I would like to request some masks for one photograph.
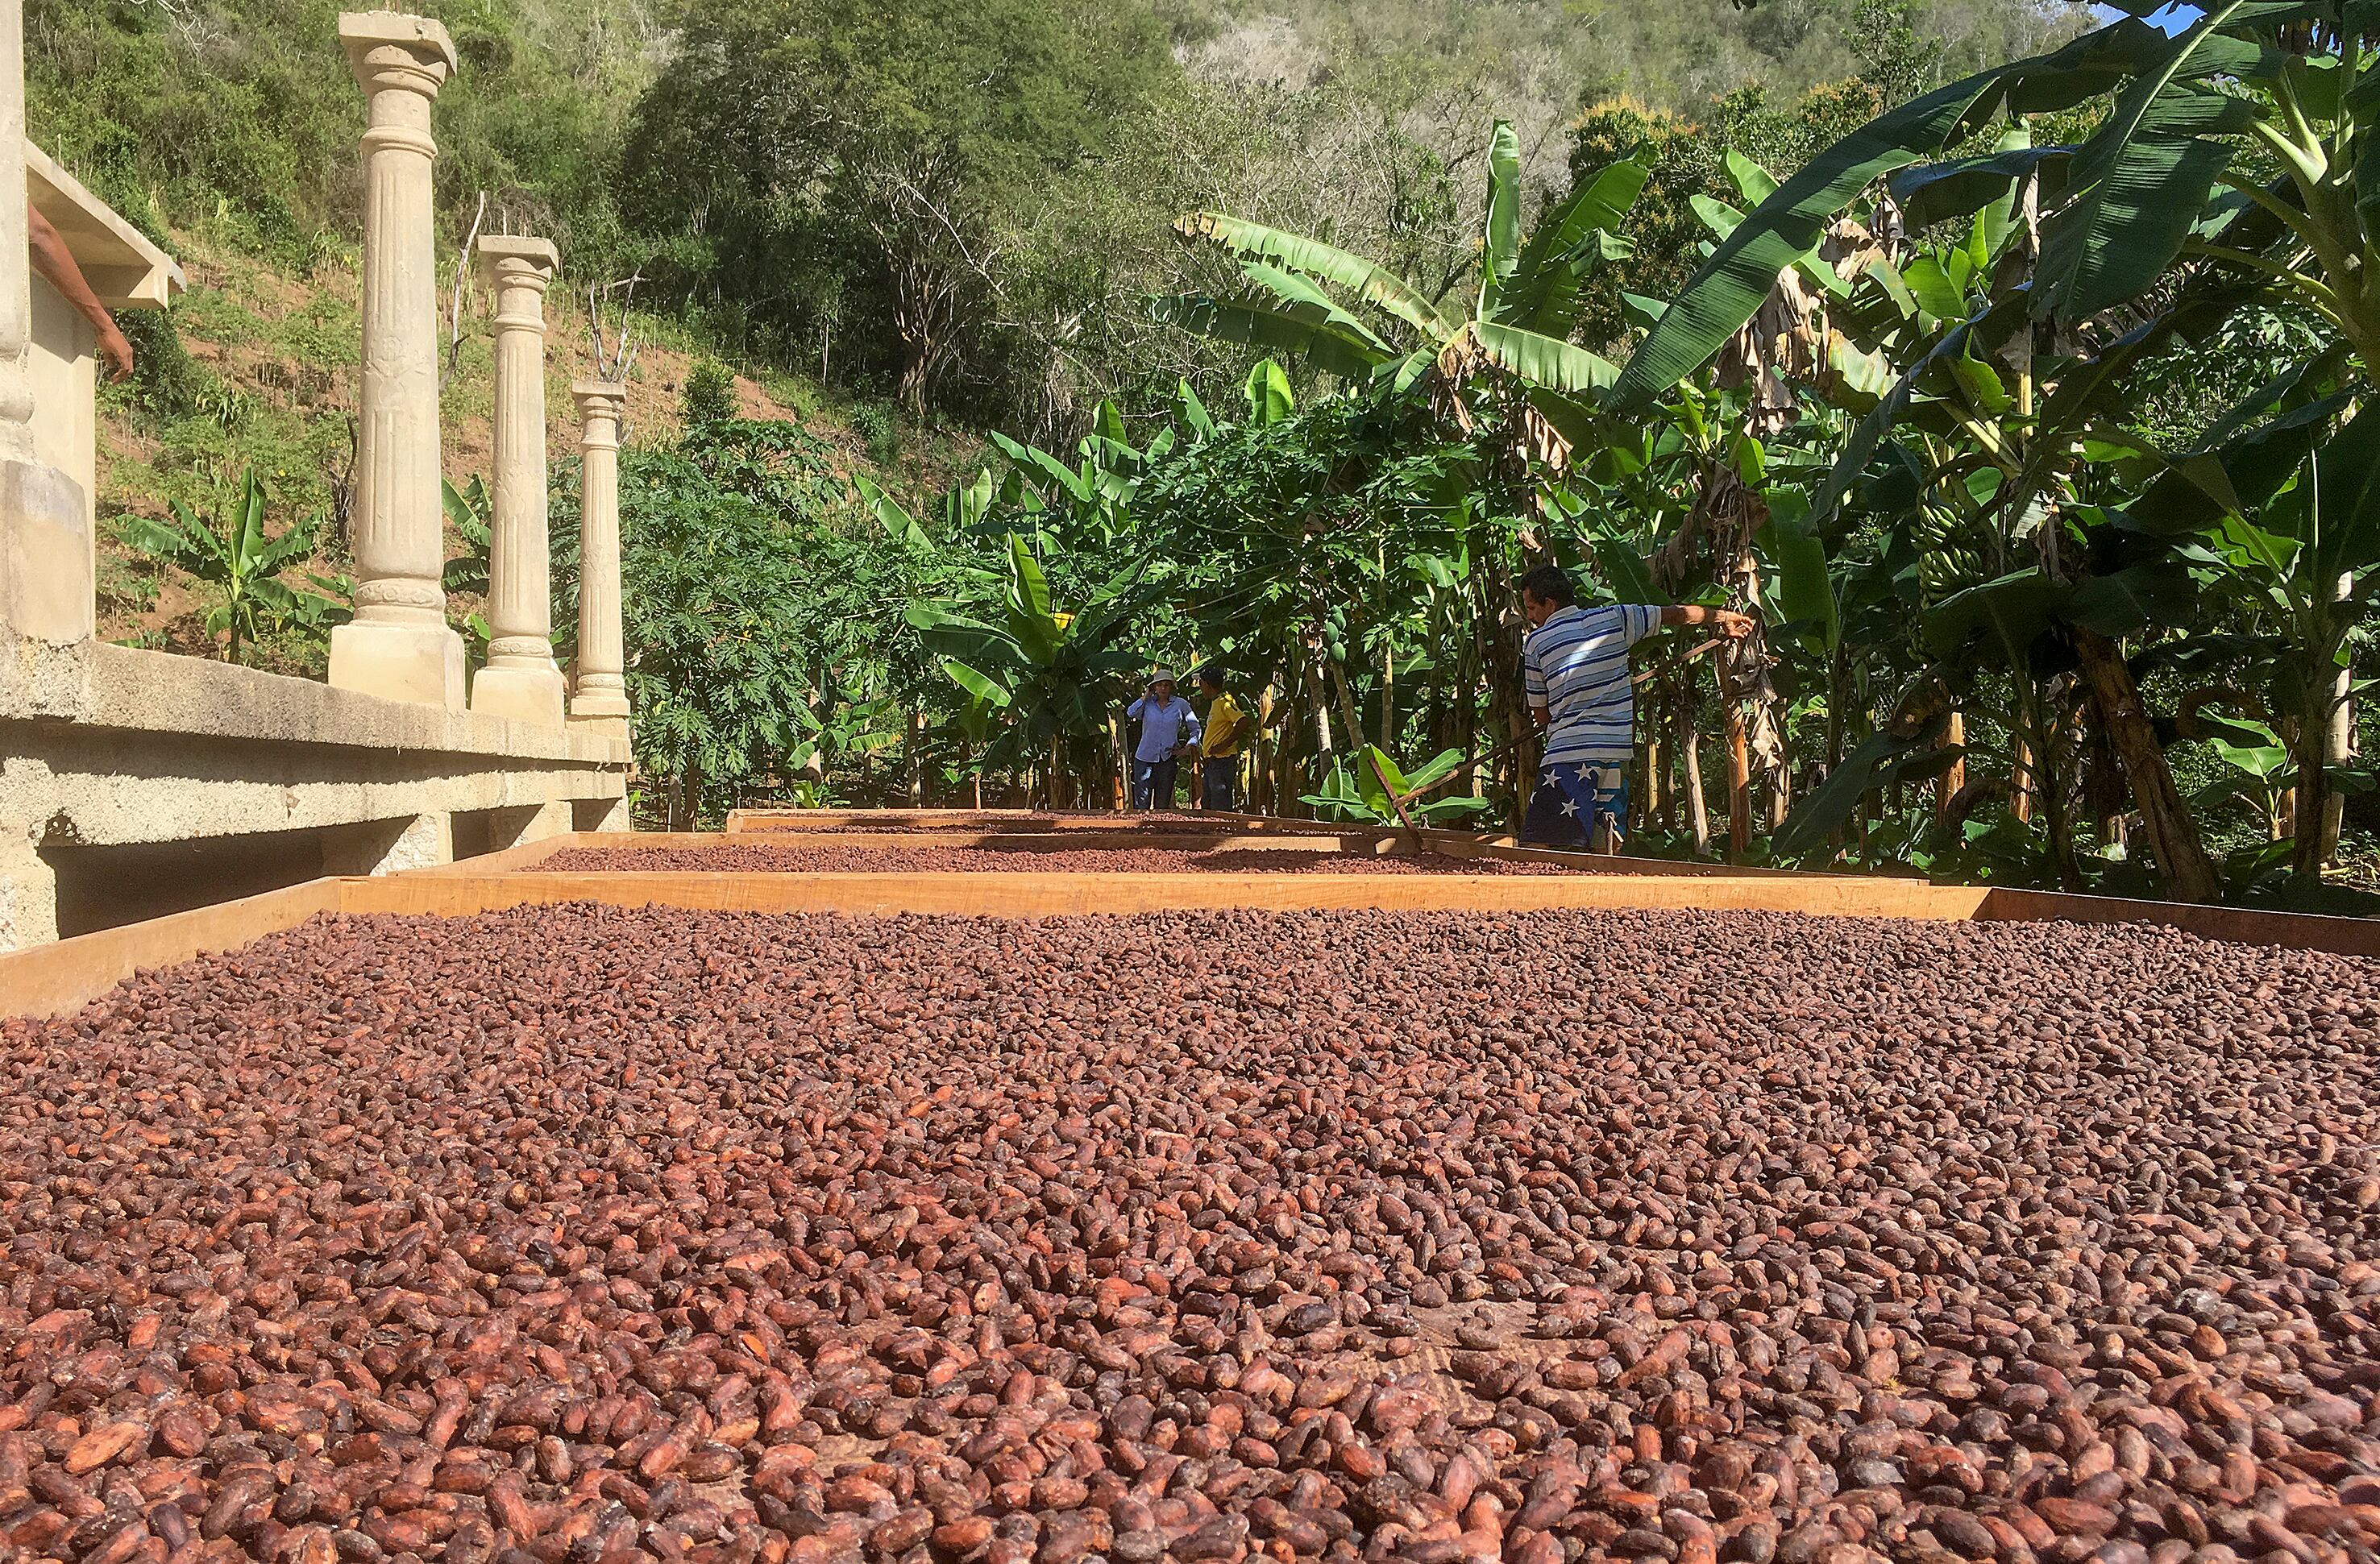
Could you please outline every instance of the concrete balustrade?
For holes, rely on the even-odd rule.
[[[577,382],[572,388],[581,417],[582,497],[581,553],[577,679],[569,713],[572,725],[626,740],[630,709],[625,686],[618,489],[618,455],[625,386],[601,380]]]
[[[94,637],[91,494],[57,463],[92,441],[90,409],[46,408],[34,425],[40,360],[27,244],[28,175],[95,288],[117,307],[163,307],[181,279],[169,260],[24,143],[21,0],[0,0],[0,952],[331,875],[382,875],[577,830],[626,829],[628,707],[622,678],[617,452],[624,388],[601,382],[578,387],[588,467],[578,690],[569,704],[551,645],[542,297],[560,259],[543,239],[490,239],[477,258],[496,297],[496,469],[490,588],[491,657],[467,703],[463,643],[445,620],[431,107],[457,60],[439,22],[394,11],[342,15],[338,35],[367,101],[361,418],[352,540],[357,582],[355,621],[333,632],[328,684],[100,642]],[[90,377],[72,363],[68,391],[90,401]]]
[[[443,577],[437,288],[434,242],[432,102],[457,63],[449,35],[436,20],[390,11],[342,15],[338,31],[355,78],[367,94],[361,397],[352,540],[356,566],[355,619],[333,633],[328,673],[332,685],[382,697],[464,709],[464,643],[446,622]]]
[[[544,296],[559,268],[559,255],[550,240],[491,236],[478,241],[480,272],[495,298],[494,465],[488,621],[491,635],[486,664],[472,681],[471,710],[555,727],[565,723],[565,682],[554,660],[552,640],[546,430]]]

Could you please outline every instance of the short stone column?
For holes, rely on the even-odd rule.
[[[437,289],[432,192],[431,103],[457,63],[449,35],[437,20],[380,10],[340,17],[340,35],[353,73],[368,96],[363,263],[361,402],[354,511],[355,619],[333,631],[328,667],[331,685],[386,697],[462,709],[466,694],[462,638],[446,624],[443,576]]]
[[[72,477],[36,459],[32,434],[31,300],[24,149],[25,121],[22,44],[22,0],[0,0],[0,634],[63,644],[84,640],[93,633],[94,618],[91,540],[85,493]]]
[[[577,678],[569,712],[571,724],[626,738],[630,708],[625,688],[618,486],[618,451],[625,387],[607,381],[580,381],[572,387],[582,420],[582,513]]]
[[[487,620],[491,630],[487,661],[472,681],[471,710],[555,727],[564,725],[566,687],[552,651],[549,546],[543,297],[560,266],[555,246],[540,237],[484,236],[478,242],[480,269],[495,299],[494,481]]]

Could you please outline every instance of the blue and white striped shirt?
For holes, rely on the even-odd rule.
[[[1624,763],[1633,758],[1633,695],[1629,649],[1659,625],[1660,609],[1653,606],[1622,604],[1560,608],[1525,638],[1524,662],[1527,704],[1550,711],[1543,762]]]

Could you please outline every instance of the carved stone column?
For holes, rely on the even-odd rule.
[[[582,418],[582,520],[577,681],[570,707],[570,723],[624,738],[628,735],[630,709],[625,687],[618,485],[618,451],[625,387],[611,381],[581,381],[572,387]]]
[[[472,710],[559,728],[565,723],[565,682],[554,660],[552,643],[543,297],[558,270],[559,256],[552,242],[538,237],[485,236],[478,245],[480,272],[495,298],[494,469],[488,620],[491,636],[487,661],[471,685]]]
[[[463,709],[466,686],[462,641],[445,622],[443,576],[437,290],[432,197],[431,103],[457,63],[448,33],[435,19],[382,11],[342,15],[339,31],[352,71],[368,96],[363,270],[361,401],[353,533],[357,576],[355,621],[334,630],[329,662],[330,684],[387,697]]]
[[[0,0],[0,633],[60,643],[80,641],[93,634],[94,606],[88,504],[81,486],[67,474],[36,460],[32,440],[31,304],[24,147],[25,122],[22,58],[22,0]]]

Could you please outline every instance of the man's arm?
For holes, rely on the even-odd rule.
[[[1664,606],[1659,611],[1659,624],[1665,627],[1683,625],[1709,625],[1723,638],[1737,639],[1748,636],[1758,622],[1752,616],[1733,611],[1697,604]]]
[[[38,210],[28,205],[29,238],[32,266],[95,330],[98,352],[109,362],[109,379],[122,382],[133,370],[133,351],[109,312],[90,287],[61,236]]]

